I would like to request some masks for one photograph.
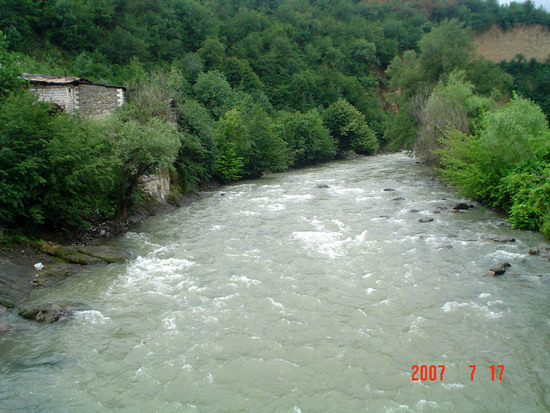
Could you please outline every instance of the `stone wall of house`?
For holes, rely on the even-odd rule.
[[[96,117],[106,116],[115,113],[113,112],[124,104],[124,92],[122,88],[108,87],[97,85],[80,84],[78,87],[78,110],[83,116]]]
[[[74,85],[50,85],[32,84],[30,87],[30,91],[38,97],[38,100],[48,102],[52,102],[60,106],[67,112],[72,113],[78,108],[78,87]]]

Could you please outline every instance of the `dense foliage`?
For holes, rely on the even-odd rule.
[[[490,205],[503,208],[510,214],[510,220],[514,227],[525,229],[540,229],[549,237],[550,232],[550,130],[545,117],[540,108],[530,101],[523,98],[514,97],[507,105],[485,116],[482,127],[475,134],[469,135],[452,128],[447,133],[445,145],[441,151],[443,176],[457,187],[465,196],[487,202]]]
[[[35,103],[29,92],[9,96],[0,105],[0,188],[0,221],[22,227],[31,228],[44,223],[59,225],[67,224],[73,226],[83,225],[85,219],[112,214],[112,209],[109,200],[109,194],[113,185],[112,163],[108,153],[108,144],[100,134],[86,122],[55,113],[50,105]]]
[[[43,224],[76,227],[100,217],[124,216],[136,198],[139,177],[168,169],[174,187],[184,192],[208,180],[232,181],[276,171],[328,161],[347,151],[372,155],[381,147],[414,149],[425,161],[451,169],[455,136],[475,142],[509,98],[512,90],[537,102],[548,115],[548,63],[521,60],[498,65],[472,55],[473,33],[497,24],[538,23],[550,27],[550,15],[530,2],[500,6],[496,0],[413,0],[409,1],[343,0],[165,0],[143,1],[115,0],[0,0],[0,176],[0,226],[24,226],[28,228]],[[59,113],[46,104],[38,104],[23,90],[20,72],[81,76],[90,80],[127,86],[128,103],[115,117],[99,122]],[[540,225],[521,225],[517,204],[545,208],[538,200],[548,173],[546,166],[530,159],[516,165],[490,188],[503,194],[502,201],[487,200],[510,210],[519,227],[535,227]]]

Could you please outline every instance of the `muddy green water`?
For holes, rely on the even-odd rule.
[[[208,412],[231,411],[270,412],[323,412],[494,411],[537,412],[550,410],[550,262],[526,254],[530,247],[546,243],[538,233],[512,231],[499,214],[479,208],[455,214],[449,210],[457,201],[452,190],[439,184],[427,169],[401,153],[343,162],[270,176],[204,193],[200,200],[169,215],[153,218],[115,242],[128,248],[138,257],[128,263],[89,268],[53,291],[41,290],[38,298],[53,302],[71,301],[82,302],[94,310],[79,312],[74,320],[46,325],[20,319],[13,310],[0,316],[14,327],[0,336],[0,411],[49,412],[153,411],[164,412]],[[413,381],[412,365],[445,365],[442,381],[438,368],[436,381]],[[501,261],[509,261],[513,267],[502,278],[482,277],[489,267]],[[491,366],[505,365],[501,381],[491,379]],[[491,236],[514,236],[515,243],[502,244],[490,241]],[[420,217],[433,217],[433,222],[419,223]],[[477,366],[472,382],[470,365]]]

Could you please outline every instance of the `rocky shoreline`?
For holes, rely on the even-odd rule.
[[[188,204],[199,198],[198,193],[194,193],[170,197],[170,203],[150,202],[134,210],[131,216],[124,220],[112,220],[94,224],[89,230],[68,237],[58,233],[39,234],[38,239],[27,244],[16,244],[9,248],[0,248],[0,314],[11,308],[18,308],[18,314],[25,318],[45,322],[54,322],[68,317],[75,311],[80,309],[78,305],[69,303],[55,304],[50,303],[38,305],[27,301],[33,289],[55,287],[68,277],[76,274],[88,265],[106,265],[131,259],[133,255],[125,249],[109,245],[109,241],[121,236],[148,217],[163,214]],[[10,328],[5,323],[0,322],[0,332]]]

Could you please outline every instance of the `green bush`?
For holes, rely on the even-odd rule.
[[[531,101],[516,96],[504,107],[486,116],[484,124],[477,135],[468,135],[456,130],[448,131],[441,154],[442,175],[449,182],[456,185],[459,192],[468,197],[486,202],[493,206],[502,208],[509,213],[509,220],[515,228],[530,229],[539,229],[548,235],[550,203],[550,130],[541,109]]]
[[[228,142],[221,148],[221,152],[217,160],[217,173],[223,182],[235,181],[241,178],[244,168],[244,158],[239,156],[234,143]]]
[[[545,217],[550,211],[550,164],[533,160],[517,168],[508,174],[502,179],[499,187],[500,193],[499,204],[509,211],[510,217],[509,219],[514,228],[523,229],[538,229],[542,227]]]
[[[51,105],[36,102],[29,92],[23,92],[7,98],[0,108],[0,224],[16,225],[30,229],[42,224],[78,227],[85,226],[87,219],[103,215],[109,215],[114,211],[109,196],[113,186],[112,160],[108,143],[91,123],[82,121],[78,118],[56,113]]]

